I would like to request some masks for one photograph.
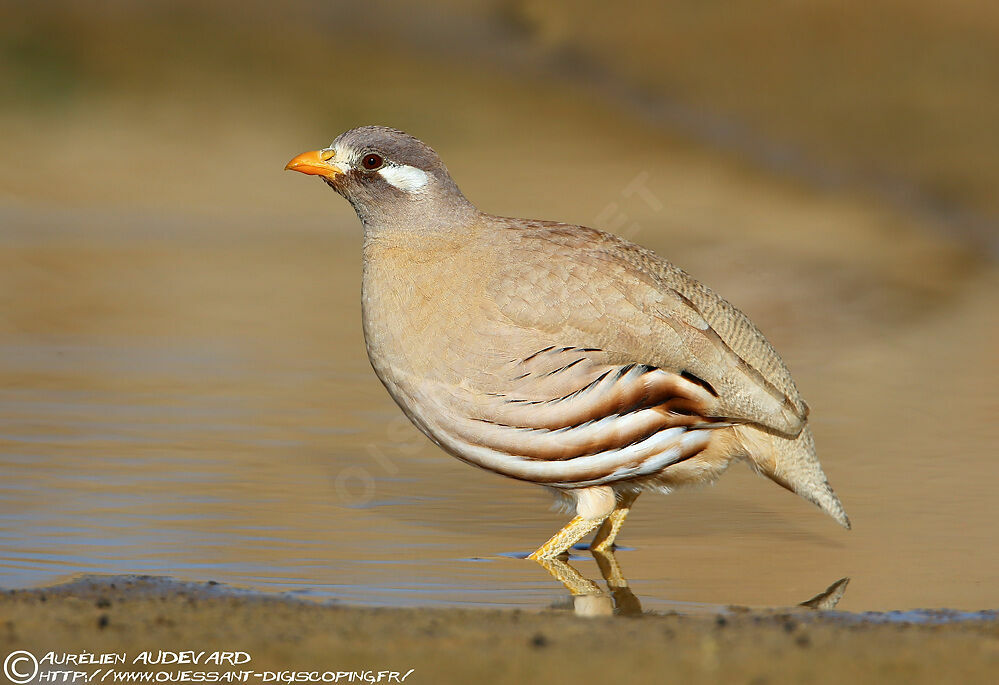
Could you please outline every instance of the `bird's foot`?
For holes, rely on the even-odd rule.
[[[568,550],[583,537],[602,523],[603,519],[588,519],[577,515],[564,527],[537,550],[527,558],[536,561],[556,559]]]

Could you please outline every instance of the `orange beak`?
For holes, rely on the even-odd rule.
[[[328,161],[336,154],[331,150],[305,152],[295,157],[286,165],[285,169],[312,175],[318,175],[331,179],[344,173],[339,168]]]

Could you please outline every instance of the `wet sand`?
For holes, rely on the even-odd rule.
[[[563,608],[535,612],[449,609],[374,609],[321,604],[290,598],[234,592],[217,585],[172,582],[154,578],[108,577],[48,588],[0,593],[0,643],[3,649],[25,649],[39,655],[49,652],[125,652],[129,663],[142,651],[224,650],[246,652],[251,660],[237,667],[115,665],[119,671],[237,670],[270,671],[412,671],[406,683],[559,683],[568,682],[895,683],[990,683],[999,668],[999,623],[995,620],[947,620],[947,615],[924,616],[921,625],[884,615],[866,617],[798,609],[751,611],[734,607],[715,615],[648,614],[632,619],[575,617]],[[80,667],[91,674],[98,666]]]

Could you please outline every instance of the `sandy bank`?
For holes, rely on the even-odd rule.
[[[645,614],[636,618],[583,618],[556,609],[540,612],[426,609],[378,609],[316,604],[291,598],[233,591],[220,585],[179,583],[154,578],[102,577],[44,589],[8,591],[0,595],[0,642],[5,656],[14,650],[27,650],[40,660],[51,651],[57,661],[63,653],[124,653],[125,664],[68,666],[41,664],[41,670],[79,670],[103,679],[109,671],[200,672],[347,672],[412,671],[405,683],[523,683],[607,679],[619,682],[907,682],[987,682],[999,672],[999,620],[987,612],[975,620],[946,620],[942,613],[922,623],[905,622],[889,615],[857,615],[800,608],[765,612],[733,609],[723,614],[703,616]],[[245,664],[148,665],[131,663],[143,650],[174,652],[223,650],[247,653]],[[247,682],[282,682],[273,675],[248,677]]]

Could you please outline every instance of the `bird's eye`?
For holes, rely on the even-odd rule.
[[[380,168],[383,164],[383,158],[377,154],[371,153],[363,156],[362,163],[363,167],[368,170],[374,170]]]

